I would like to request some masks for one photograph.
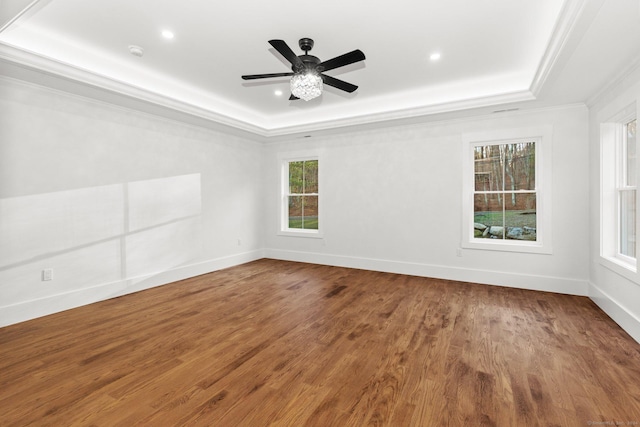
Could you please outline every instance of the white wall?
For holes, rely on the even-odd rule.
[[[588,293],[589,199],[588,115],[586,107],[574,106],[539,111],[511,113],[479,118],[306,139],[271,144],[267,147],[265,163],[266,185],[265,201],[267,218],[265,229],[266,255],[271,257],[451,279],[583,295]],[[553,254],[533,254],[463,249],[461,258],[456,251],[461,245],[462,219],[462,139],[464,134],[536,126],[552,126],[552,202]],[[318,151],[320,155],[323,239],[277,236],[279,221],[279,155],[304,150]]]
[[[261,146],[248,140],[157,118],[153,116],[6,78],[0,78],[0,326],[17,322],[255,259],[262,257]],[[46,268],[53,268],[53,281],[42,281],[41,271]]]
[[[590,249],[590,280],[589,295],[598,305],[637,341],[640,342],[640,274],[628,272],[607,262],[600,257],[601,240],[600,179],[600,124],[605,122],[631,104],[636,103],[636,112],[640,112],[640,67],[630,74],[614,88],[606,91],[600,96],[600,100],[590,108],[589,124],[590,134],[590,152],[591,158],[590,171],[590,190],[591,194],[590,213],[591,220],[590,224],[592,239]],[[610,233],[614,231],[603,230],[602,233]]]
[[[599,162],[598,119],[631,99],[639,99],[640,77],[607,94],[588,114],[585,107],[573,106],[306,139],[262,145],[249,140],[183,124],[18,81],[0,78],[0,325],[6,325],[251,260],[263,256],[584,295],[588,294],[638,340],[639,309],[633,302],[640,300],[640,280],[629,280],[599,264]],[[461,242],[462,140],[464,133],[551,125],[553,137],[552,205],[553,253],[548,255],[462,249],[462,258],[456,255]],[[279,154],[312,150],[321,154],[324,239],[313,239],[279,236]],[[41,271],[52,267],[53,281],[41,281]]]

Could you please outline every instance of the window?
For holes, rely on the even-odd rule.
[[[505,239],[529,241],[537,241],[536,205],[537,195],[535,167],[535,141],[517,142],[474,146],[474,171],[475,177],[474,200],[474,239]]]
[[[601,150],[600,154],[601,160],[601,255],[604,265],[623,275],[636,273],[636,243],[637,169],[636,165],[637,139],[637,121],[634,103],[614,116],[608,121],[601,124]]]
[[[507,129],[463,135],[463,148],[465,155],[463,166],[463,229],[461,246],[465,248],[540,253],[551,253],[551,139],[552,131],[550,125],[537,128]]]
[[[319,208],[319,160],[315,158],[307,158],[305,159],[288,159],[283,161],[283,176],[282,219],[281,230],[284,234],[303,235],[318,235],[320,227]]]
[[[625,121],[622,126],[618,163],[618,184],[616,189],[618,213],[617,212],[618,224],[617,231],[618,241],[617,256],[628,262],[632,262],[636,257],[636,179],[636,129],[637,119]]]

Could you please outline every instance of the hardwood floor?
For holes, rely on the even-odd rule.
[[[46,425],[57,426],[83,425],[324,426],[539,426],[640,425],[640,346],[587,298],[341,268],[268,260],[259,261],[0,329],[0,426]]]

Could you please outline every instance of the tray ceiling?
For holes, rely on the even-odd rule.
[[[581,1],[540,0],[534,1],[402,0],[387,2],[325,0],[321,6],[281,0],[266,2],[233,2],[146,0],[89,1],[85,0],[7,0],[0,10],[0,58],[10,64],[18,64],[132,96],[264,136],[269,136],[494,106],[562,102],[582,102],[621,67],[638,53],[637,23],[639,16],[637,0]],[[281,38],[299,55],[298,39],[311,36],[316,42],[311,54],[325,60],[358,48],[368,57],[364,62],[330,71],[330,75],[360,86],[352,95],[327,86],[322,96],[312,101],[289,101],[288,78],[243,82],[241,74],[289,72],[291,66],[266,41]],[[612,50],[605,43],[617,26],[623,33],[614,37],[629,39],[608,68],[589,58],[590,46],[583,46],[586,39],[604,40],[602,51]],[[582,63],[593,68],[594,75],[578,86],[567,73]],[[139,46],[145,51],[141,57],[130,54],[129,45]],[[167,39],[161,33],[171,31],[175,37]],[[432,53],[440,53],[440,60],[430,60]]]

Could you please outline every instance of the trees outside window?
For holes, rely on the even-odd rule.
[[[530,241],[537,241],[537,210],[538,190],[536,184],[536,141],[525,141],[474,146],[474,166],[475,186],[473,194],[474,237],[478,239],[504,239]]]

